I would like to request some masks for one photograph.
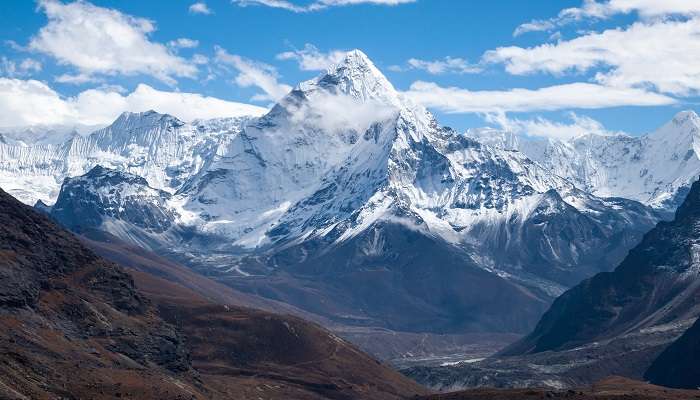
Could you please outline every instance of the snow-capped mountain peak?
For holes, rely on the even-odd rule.
[[[685,110],[680,112],[675,115],[672,121],[678,125],[682,125],[687,123],[691,123],[696,125],[700,125],[700,118],[696,112],[692,110]]]
[[[580,189],[601,197],[619,197],[635,200],[658,209],[672,211],[680,204],[688,188],[700,172],[700,118],[693,110],[679,112],[672,119],[654,132],[640,136],[622,134],[604,135],[591,133],[567,140],[519,135],[491,129],[474,129],[467,131],[466,135],[493,146],[511,150],[518,150],[554,173],[569,180]]]
[[[160,141],[163,136],[173,132],[176,129],[186,125],[184,122],[173,116],[168,114],[162,114],[152,110],[144,112],[124,112],[109,126],[101,130],[95,132],[93,136],[99,138],[98,141],[102,146],[126,146],[136,143],[143,146],[148,146],[152,145],[154,141]]]
[[[190,177],[195,175],[239,133],[245,123],[253,117],[227,118],[186,123],[169,114],[161,114],[151,110],[137,113],[124,112],[110,125],[85,136],[74,133],[64,137],[61,141],[21,143],[10,139],[0,143],[0,186],[24,202],[31,205],[40,199],[50,205],[58,196],[61,183],[65,178],[78,176],[85,173],[97,164],[110,168],[129,172],[146,179],[149,185],[174,194]]]
[[[393,86],[366,55],[361,50],[354,50],[347,53],[346,57],[338,63],[329,67],[326,71],[314,79],[301,83],[297,89],[308,95],[320,89],[330,94],[349,96],[361,102],[378,101],[385,104],[396,106],[400,105],[399,95]]]
[[[132,129],[136,127],[157,126],[166,126],[171,125],[175,126],[184,125],[184,123],[172,115],[159,113],[153,110],[149,110],[144,112],[124,112],[110,125],[114,130],[125,129]]]
[[[700,154],[696,149],[700,149],[700,118],[693,110],[686,110],[676,114],[673,119],[666,123],[662,127],[648,135],[649,140],[661,141],[673,147],[693,145],[696,150],[696,154]]]

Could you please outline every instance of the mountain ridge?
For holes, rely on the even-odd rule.
[[[530,137],[493,129],[476,129],[467,131],[465,135],[477,138],[495,146],[519,151],[575,184],[581,189],[602,197],[621,197],[635,200],[667,212],[673,212],[682,202],[700,167],[700,117],[692,110],[680,111],[668,122],[656,130],[641,136],[632,136],[620,133],[608,135],[589,133],[565,140],[540,137]]]

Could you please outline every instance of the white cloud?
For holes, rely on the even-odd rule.
[[[582,7],[578,8],[570,8],[562,10],[559,15],[560,18],[582,19],[585,18],[608,18],[617,14],[628,14],[634,12],[638,13],[642,18],[654,18],[675,15],[700,15],[700,3],[692,0],[614,0],[600,2],[595,0],[585,0]]]
[[[306,5],[300,5],[291,1],[285,0],[231,0],[240,6],[246,6],[257,5],[283,9],[294,12],[308,12],[317,11],[332,7],[356,5],[364,4],[393,6],[402,4],[413,3],[418,0],[318,0]]]
[[[404,4],[413,3],[418,0],[318,0],[314,3],[321,7],[326,6],[324,7],[344,6],[364,4],[379,5],[394,6]]]
[[[485,53],[484,58],[485,62],[504,63],[507,71],[513,74],[519,75],[541,72],[560,74],[571,72],[584,72],[600,68],[594,79],[601,84],[618,87],[652,87],[661,92],[684,96],[696,94],[700,91],[700,65],[697,61],[697,56],[700,52],[700,17],[686,20],[665,20],[653,23],[637,22],[626,28],[609,29],[599,33],[589,33],[568,41],[560,41],[555,44],[544,44],[529,48],[515,47],[502,47]]]
[[[545,31],[577,21],[588,19],[606,19],[619,14],[629,14],[635,12],[643,19],[657,19],[675,15],[691,17],[700,15],[700,2],[693,0],[612,0],[606,1],[584,0],[583,5],[579,7],[568,8],[561,11],[557,17],[546,20],[534,20],[518,26],[514,32],[514,36],[533,31]]]
[[[57,93],[41,82],[34,80],[26,80],[0,78],[0,126],[8,127],[43,124],[64,123],[69,115],[74,113],[72,107],[60,98]]]
[[[189,12],[193,14],[201,14],[208,15],[212,14],[212,12],[209,8],[206,3],[202,2],[196,2],[189,6]]]
[[[209,63],[209,58],[204,55],[200,54],[194,54],[192,58],[192,62],[198,65],[204,65]]]
[[[311,11],[305,6],[299,6],[295,4],[285,0],[231,0],[235,3],[242,7],[259,5],[260,6],[268,6],[268,7],[284,9],[289,11],[298,12],[304,12]]]
[[[624,132],[613,132],[608,130],[597,120],[571,112],[567,114],[568,118],[570,122],[564,122],[554,121],[540,117],[532,119],[524,119],[510,118],[504,113],[491,113],[486,115],[487,121],[495,124],[501,129],[518,134],[523,134],[531,136],[547,137],[565,140],[588,134],[607,135],[620,134]]]
[[[91,83],[102,82],[102,79],[89,75],[80,73],[78,74],[63,74],[58,76],[53,79],[57,82],[62,83],[79,85],[87,83]]]
[[[237,55],[230,54],[221,48],[216,48],[216,61],[224,65],[231,66],[239,72],[233,81],[241,87],[258,87],[265,93],[254,96],[253,100],[263,101],[268,100],[277,101],[291,91],[292,87],[288,85],[278,82],[279,76],[275,68],[269,65],[259,62],[247,59]]]
[[[301,70],[308,71],[321,71],[326,69],[330,66],[338,63],[344,59],[347,53],[346,51],[336,50],[332,50],[326,53],[320,52],[316,47],[311,44],[306,44],[303,49],[285,52],[278,54],[276,57],[281,60],[293,60],[297,61]]]
[[[199,41],[193,39],[185,38],[179,38],[175,40],[173,40],[168,42],[168,46],[172,47],[173,48],[195,48],[199,46]]]
[[[529,22],[522,24],[517,27],[513,33],[513,36],[516,37],[529,32],[546,31],[553,29],[558,25],[554,21],[550,20],[533,20]]]
[[[119,93],[123,88],[106,86],[101,88],[86,90],[73,97],[63,97],[43,82],[35,80],[27,80],[0,78],[0,127],[16,127],[38,125],[103,125],[111,123],[119,114],[125,111],[139,112],[151,109],[164,113],[168,113],[187,121],[199,118],[229,117],[245,115],[261,115],[266,109],[246,104],[226,101],[198,94],[160,91],[144,84],[139,85],[132,93],[125,95]]]
[[[194,77],[198,69],[186,60],[170,52],[166,46],[152,41],[147,36],[155,30],[154,24],[149,20],[128,15],[113,9],[98,7],[84,1],[78,1],[66,4],[56,0],[40,0],[39,7],[48,17],[48,22],[30,41],[29,48],[52,56],[60,63],[76,67],[81,75],[90,76],[97,74],[115,75],[120,74],[128,75],[143,74],[149,75],[169,84],[175,84],[175,77]]]
[[[28,50],[26,47],[19,44],[16,41],[12,40],[4,40],[3,43],[10,48],[18,52],[24,52]]]
[[[482,71],[482,68],[477,65],[470,64],[467,60],[460,58],[453,58],[448,56],[441,60],[428,61],[414,58],[409,59],[407,62],[410,68],[415,69],[424,70],[431,74],[436,75],[448,73],[467,74],[478,73]]]
[[[114,92],[123,94],[128,93],[128,90],[124,87],[120,85],[114,84],[102,84],[98,86],[95,89],[105,92]]]
[[[549,40],[552,41],[558,41],[562,40],[563,36],[561,32],[562,31],[556,31],[552,33],[551,33],[549,37]]]
[[[634,88],[617,88],[588,83],[574,83],[551,86],[533,90],[527,89],[513,89],[502,91],[471,91],[466,89],[451,87],[441,87],[434,83],[418,81],[412,84],[406,95],[414,101],[430,108],[434,108],[449,113],[487,113],[501,111],[505,112],[510,111],[519,112],[567,109],[571,108],[590,109],[603,108],[619,106],[652,106],[674,104],[675,100],[670,97]]]
[[[323,90],[319,90],[310,94],[306,101],[285,103],[284,105],[291,116],[291,121],[308,126],[312,126],[324,132],[346,132],[350,130],[357,132],[365,132],[373,123],[386,120],[397,114],[397,109],[377,100],[368,100],[362,101],[349,95],[338,93],[333,93]]]
[[[41,71],[42,69],[42,64],[38,61],[30,58],[26,58],[20,61],[18,60],[12,60],[4,56],[0,58],[0,74],[9,77],[25,77]]]
[[[42,70],[42,64],[38,61],[29,58],[25,58],[27,59],[22,60],[19,65],[19,69],[22,71],[27,71],[38,72]]]

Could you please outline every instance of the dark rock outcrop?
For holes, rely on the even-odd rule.
[[[653,363],[646,373],[644,378],[655,384],[670,387],[679,388],[696,389],[700,388],[700,349],[700,320],[699,320],[678,339],[667,348]]]
[[[150,187],[144,178],[125,172],[105,168],[98,165],[82,176],[73,178],[68,178],[64,181],[57,201],[50,211],[50,215],[64,226],[74,231],[101,227],[107,218],[125,222],[147,232],[161,233],[170,228],[175,217],[174,212],[167,207],[166,203],[170,196],[167,192]]]

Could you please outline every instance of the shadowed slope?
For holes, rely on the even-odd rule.
[[[554,350],[570,349],[583,344],[615,337],[643,328],[693,319],[700,314],[700,282],[697,278],[700,271],[700,193],[700,182],[695,182],[673,221],[660,223],[646,235],[641,243],[633,249],[614,272],[601,273],[571,289],[558,298],[542,318],[533,332],[521,341],[507,349],[504,354],[513,355]]]
[[[64,398],[213,399],[259,397],[278,399],[396,399],[425,392],[419,386],[377,362],[320,327],[297,318],[217,304],[176,283],[146,272],[134,271],[129,275],[118,266],[102,259],[82,245],[74,236],[57,226],[46,217],[0,191],[0,355],[0,398],[23,399]]]

